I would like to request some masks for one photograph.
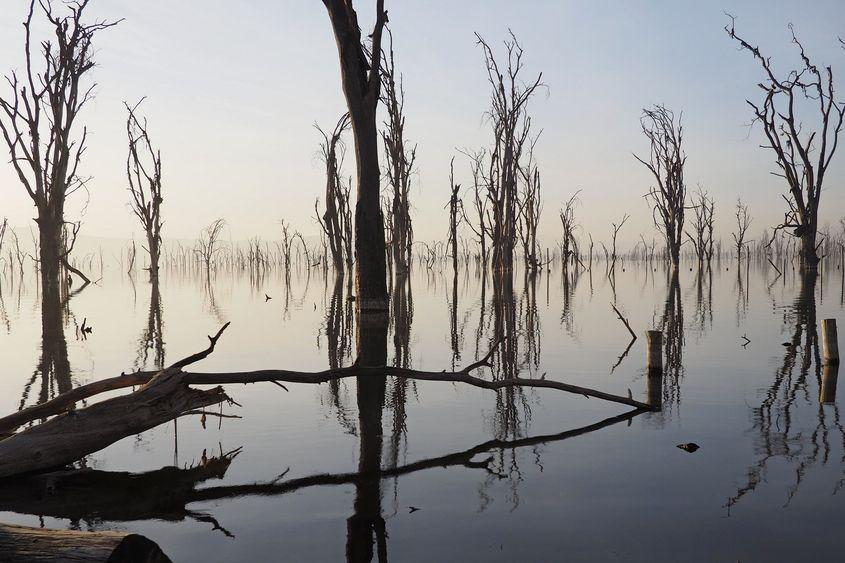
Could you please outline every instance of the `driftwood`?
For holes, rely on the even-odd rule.
[[[142,563],[170,563],[170,559],[164,554],[156,543],[143,536],[112,531],[92,532],[65,530],[57,530],[0,524],[0,561],[24,561],[32,563],[44,562],[113,563],[125,562]]]
[[[67,464],[107,446],[127,436],[139,433],[184,415],[199,413],[205,407],[226,401],[235,404],[222,388],[223,384],[274,382],[317,384],[348,377],[371,376],[390,376],[427,381],[459,382],[487,389],[514,387],[549,388],[601,399],[647,410],[654,408],[646,403],[596,390],[545,379],[510,378],[490,381],[470,374],[476,368],[491,367],[490,358],[501,341],[497,341],[485,357],[456,372],[421,371],[389,366],[375,367],[354,366],[317,372],[279,370],[221,373],[201,373],[185,372],[182,368],[205,358],[213,351],[217,341],[227,327],[228,323],[214,336],[209,336],[210,345],[206,350],[192,355],[159,372],[140,372],[108,379],[77,388],[46,403],[23,410],[0,420],[0,431],[9,436],[0,441],[0,477],[45,470]],[[81,409],[75,409],[76,402],[102,392],[134,386],[141,385],[140,389],[127,395],[106,400]],[[44,423],[13,434],[14,430],[25,423],[58,415]],[[216,385],[210,390],[194,389],[189,385]]]
[[[207,357],[214,349],[217,340],[228,325],[227,322],[210,341],[209,347],[178,362],[156,374],[137,391],[128,395],[106,400],[83,409],[72,409],[57,417],[0,441],[0,477],[47,469],[70,463],[86,455],[100,450],[125,437],[136,434],[208,406],[231,400],[220,387],[208,390],[193,389],[183,380],[181,368]]]

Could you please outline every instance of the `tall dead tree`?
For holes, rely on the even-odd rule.
[[[476,152],[462,151],[470,160],[473,188],[473,205],[477,221],[477,225],[467,217],[465,208],[461,205],[462,219],[474,234],[479,245],[479,261],[482,267],[486,268],[488,253],[487,241],[492,238],[492,231],[490,225],[484,173],[483,169],[486,152],[483,148]]]
[[[686,230],[686,235],[693,245],[699,264],[703,263],[706,260],[709,264],[712,259],[714,252],[714,236],[715,202],[700,185],[698,191],[694,194],[692,207],[694,214],[692,221],[693,234]]]
[[[384,124],[384,129],[381,133],[386,161],[385,171],[392,192],[390,204],[390,222],[389,229],[392,235],[390,239],[391,251],[396,272],[400,274],[405,273],[409,270],[412,253],[413,234],[409,201],[410,179],[414,169],[416,154],[416,144],[411,148],[405,137],[404,90],[402,75],[397,78],[394,57],[392,33],[387,29],[389,46],[386,52],[382,69],[383,101],[388,117]]]
[[[337,122],[333,131],[329,134],[315,124],[315,128],[322,134],[323,140],[320,145],[321,157],[326,167],[325,211],[321,214],[319,208],[319,197],[315,203],[316,218],[326,236],[336,272],[343,274],[346,254],[346,250],[352,243],[346,239],[351,236],[351,226],[347,222],[349,218],[349,211],[348,192],[344,188],[340,175],[345,153],[345,148],[342,142],[342,135],[349,126],[349,113],[344,113]]]
[[[450,165],[450,175],[449,179],[450,185],[449,216],[449,224],[447,245],[451,254],[454,274],[457,275],[458,267],[458,228],[462,214],[462,202],[460,196],[460,191],[461,185],[454,182],[454,157],[451,158]]]
[[[147,243],[146,249],[150,257],[149,277],[151,281],[158,278],[161,241],[161,219],[160,208],[162,201],[162,172],[160,151],[153,149],[148,133],[146,119],[139,121],[135,113],[143,99],[132,107],[125,103],[128,113],[127,121],[128,149],[126,169],[130,192],[132,199],[130,203],[133,212],[139,219],[145,232]]]
[[[750,226],[752,219],[749,213],[747,204],[743,203],[742,198],[737,198],[736,211],[735,209],[736,231],[732,232],[732,236],[736,250],[737,260],[741,262],[742,251],[746,244],[746,235],[747,231]]]
[[[683,236],[686,187],[684,179],[684,167],[686,159],[682,146],[683,130],[680,116],[676,119],[674,113],[662,105],[656,105],[650,109],[644,109],[640,121],[643,132],[650,144],[650,154],[647,161],[636,155],[633,156],[650,171],[654,177],[657,185],[650,188],[646,195],[652,206],[652,213],[655,226],[662,231],[666,241],[668,255],[674,268],[678,267]]]
[[[65,231],[65,204],[67,197],[80,189],[85,189],[86,178],[79,175],[78,170],[86,147],[87,127],[78,135],[77,117],[92,98],[96,83],[86,87],[82,78],[94,67],[92,42],[96,33],[113,26],[119,22],[83,23],[85,10],[90,0],[61,4],[60,11],[68,11],[63,15],[58,14],[52,0],[30,0],[29,11],[23,24],[25,32],[25,69],[22,77],[13,71],[6,77],[11,89],[11,97],[0,97],[0,128],[10,151],[12,164],[22,184],[36,207],[39,232],[39,260],[43,291],[58,291],[61,265],[78,274],[67,261],[72,245],[62,242]],[[56,37],[33,44],[32,29],[36,5]],[[78,231],[78,223],[73,230],[75,235]]]
[[[513,250],[517,241],[517,225],[520,207],[518,185],[523,152],[531,130],[531,120],[527,112],[527,105],[532,96],[541,85],[542,72],[531,82],[524,82],[520,73],[524,70],[524,51],[514,34],[510,31],[509,39],[505,40],[506,62],[500,66],[487,42],[476,32],[477,43],[483,50],[488,78],[491,88],[491,106],[487,113],[493,132],[493,144],[490,150],[488,170],[486,180],[488,191],[487,196],[490,203],[492,238],[491,242],[493,268],[499,271],[511,271],[513,264]]]
[[[526,271],[533,272],[539,268],[537,233],[542,206],[541,193],[541,179],[539,169],[533,156],[533,150],[537,137],[531,143],[527,164],[519,168],[522,184],[519,203],[519,216],[517,224],[518,235],[523,248],[523,255],[526,266]]]
[[[351,0],[323,0],[330,18],[336,41],[339,57],[343,91],[346,99],[355,140],[357,177],[358,184],[355,214],[355,238],[357,302],[358,310],[386,310],[388,306],[384,224],[380,201],[380,170],[378,154],[379,137],[376,122],[376,111],[380,95],[381,78],[382,34],[388,19],[383,0],[376,0],[376,18],[368,50],[362,43],[361,32]]]
[[[746,100],[754,115],[752,123],[761,123],[768,144],[760,145],[775,152],[778,170],[772,174],[785,179],[788,186],[788,195],[784,196],[788,209],[782,222],[774,228],[772,241],[780,230],[791,229],[791,234],[800,240],[801,267],[805,271],[817,271],[819,260],[817,239],[819,205],[826,172],[836,150],[845,115],[845,105],[834,99],[833,71],[829,65],[821,69],[812,62],[790,23],[789,30],[802,62],[801,66],[780,77],[774,71],[770,58],[763,55],[758,47],[753,46],[735,33],[735,18],[730,15],[730,23],[724,27],[729,36],[738,42],[741,48],[748,51],[763,69],[765,77],[758,85],[763,93],[763,103]],[[798,117],[797,111],[815,106],[818,112],[816,125],[813,129]]]

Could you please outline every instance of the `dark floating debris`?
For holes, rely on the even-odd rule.
[[[695,443],[689,442],[691,443],[685,443],[679,444],[675,447],[677,447],[689,453],[693,453],[701,447]]]

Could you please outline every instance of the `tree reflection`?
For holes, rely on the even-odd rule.
[[[41,284],[41,318],[42,332],[40,356],[32,377],[25,385],[19,407],[19,411],[27,406],[33,386],[40,380],[40,386],[36,403],[43,403],[57,395],[69,391],[72,387],[70,366],[67,343],[64,331],[64,321],[66,317],[68,300],[73,294],[68,293],[69,289],[66,282],[61,284],[55,283]]]
[[[661,329],[664,335],[664,343],[665,349],[664,358],[663,393],[663,413],[670,413],[672,408],[680,405],[681,398],[680,383],[684,374],[683,359],[683,350],[685,343],[684,313],[678,273],[677,269],[673,268],[667,279],[667,295],[660,323]]]
[[[785,505],[789,504],[800,488],[808,471],[817,464],[827,465],[831,457],[831,440],[835,434],[845,441],[845,435],[836,404],[831,405],[834,421],[828,423],[824,405],[830,398],[827,394],[835,384],[838,369],[831,367],[823,371],[820,363],[816,313],[815,291],[818,274],[807,273],[801,276],[799,292],[792,306],[785,308],[783,316],[784,327],[791,332],[790,340],[784,343],[785,351],[783,361],[776,371],[772,382],[759,405],[752,408],[752,430],[755,436],[754,450],[757,461],[748,467],[746,484],[739,488],[728,500],[725,506],[729,509],[764,482],[769,462],[776,459],[787,462],[793,469],[795,478],[788,490]],[[819,396],[812,396],[809,385],[814,379],[819,388]],[[811,428],[801,422],[808,415],[816,421]]]
[[[135,370],[148,366],[150,350],[153,352],[153,367],[160,369],[164,368],[165,353],[165,346],[163,330],[163,308],[160,291],[158,275],[151,280],[149,311],[146,325],[139,340]]]

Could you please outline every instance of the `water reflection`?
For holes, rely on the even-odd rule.
[[[164,368],[165,354],[165,348],[163,318],[163,308],[158,276],[151,278],[150,287],[150,298],[147,318],[147,322],[139,339],[135,365],[136,370],[145,369],[149,364],[150,352],[152,351],[153,360],[152,367],[159,369]]]
[[[747,470],[747,480],[726,503],[728,510],[764,483],[769,465],[777,459],[788,463],[795,477],[788,488],[784,504],[788,505],[799,491],[809,470],[818,464],[824,465],[831,461],[831,442],[835,439],[845,444],[845,437],[838,407],[834,402],[838,366],[827,366],[822,370],[819,351],[816,311],[816,286],[819,275],[812,273],[799,276],[799,290],[793,305],[783,308],[783,325],[790,334],[789,340],[783,343],[785,350],[782,361],[774,374],[772,382],[764,391],[762,400],[758,406],[752,408],[752,430],[755,436],[754,448],[757,459]],[[829,421],[824,403],[832,403],[828,407],[833,415]],[[814,381],[818,389],[818,395],[812,394],[811,387]],[[841,486],[841,480],[834,488],[834,494]],[[815,420],[808,426],[807,419]],[[836,463],[845,463],[843,458]]]
[[[70,363],[68,356],[68,348],[64,328],[64,320],[69,312],[68,303],[73,294],[69,292],[67,282],[42,285],[41,298],[41,338],[40,357],[30,380],[25,384],[19,407],[19,411],[28,406],[33,386],[39,384],[37,396],[34,401],[39,404],[45,402],[58,394],[65,393],[72,388]]]
[[[90,472],[88,480],[64,474],[49,495],[35,484],[0,485],[0,510],[68,519],[71,526],[107,527],[112,522],[155,520],[205,522],[219,534],[238,536],[237,550],[247,558],[257,556],[235,514],[244,508],[235,499],[246,495],[280,495],[310,487],[344,485],[342,492],[307,497],[309,525],[330,512],[339,516],[332,529],[345,537],[335,546],[352,561],[377,561],[406,553],[405,527],[408,499],[423,490],[433,501],[412,518],[428,519],[431,509],[485,511],[483,518],[503,525],[503,513],[520,509],[508,522],[521,537],[530,531],[524,523],[539,518],[567,518],[571,509],[562,504],[548,505],[537,483],[571,492],[595,485],[601,477],[629,479],[636,489],[646,472],[677,471],[674,458],[656,460],[638,456],[652,446],[673,448],[677,440],[657,430],[679,420],[682,386],[694,385],[684,396],[684,440],[700,440],[703,450],[685,460],[700,464],[687,478],[700,480],[718,500],[712,505],[697,500],[692,511],[717,509],[736,485],[708,468],[727,451],[746,451],[731,460],[742,474],[749,463],[748,477],[728,504],[750,497],[788,499],[805,489],[811,470],[827,465],[824,478],[841,468],[839,445],[843,438],[836,397],[837,369],[819,367],[816,300],[820,317],[842,301],[840,271],[829,269],[824,302],[821,285],[788,272],[773,283],[769,297],[748,288],[770,285],[775,271],[744,265],[735,272],[705,267],[683,279],[651,263],[619,262],[606,279],[598,269],[595,286],[583,279],[590,271],[578,265],[510,277],[478,267],[445,272],[422,268],[392,280],[390,318],[357,321],[347,276],[333,276],[331,269],[317,268],[309,275],[292,252],[289,278],[271,259],[252,258],[256,271],[219,268],[209,276],[168,267],[165,286],[150,286],[149,306],[139,323],[107,344],[138,342],[138,363],[160,364],[175,345],[174,328],[184,323],[202,330],[231,315],[243,329],[243,353],[235,360],[279,367],[279,353],[295,347],[301,369],[338,368],[356,362],[386,363],[401,368],[462,366],[484,355],[498,336],[509,336],[485,378],[549,377],[623,394],[629,386],[636,397],[665,405],[663,413],[647,415],[649,433],[634,425],[623,433],[576,442],[562,451],[538,446],[629,420],[635,413],[559,434],[531,436],[537,427],[547,431],[606,416],[603,403],[569,396],[576,408],[548,408],[558,396],[512,389],[476,395],[456,391],[453,405],[449,383],[434,388],[399,377],[335,380],[321,387],[315,425],[296,427],[290,443],[256,457],[251,432],[263,446],[270,430],[255,424],[248,389],[237,389],[246,399],[235,443],[246,447],[231,467],[207,458],[197,466],[146,473]],[[105,349],[105,327],[83,346],[74,346],[71,313],[64,295],[57,316],[44,306],[38,367],[24,403],[39,401],[38,386],[46,380],[57,392],[57,375],[81,363],[78,355]],[[613,294],[636,331],[651,325],[665,333],[663,378],[642,378],[643,343],[606,342],[607,321],[621,329],[607,307]],[[136,456],[164,451],[163,437],[145,433],[145,450],[131,456],[117,448],[90,458],[101,466],[135,469]],[[315,464],[314,472],[337,463],[344,472],[275,478],[256,461],[277,455],[286,463]],[[475,419],[480,411],[485,421],[465,430],[482,434],[475,447],[459,449],[463,432],[445,432],[442,441],[425,440],[434,425],[452,428],[465,417]],[[790,336],[786,347],[762,338],[771,322],[770,304],[794,299],[788,308],[774,309]],[[751,402],[753,450],[740,441],[747,437],[746,407],[734,399],[765,387],[758,401]],[[764,482],[772,462],[789,466],[795,479],[786,485]],[[720,362],[736,361],[743,378],[711,377],[715,354]],[[446,498],[460,473],[470,473],[469,500]],[[699,426],[713,408],[742,417],[739,421]],[[661,492],[631,499],[632,511],[665,500]],[[265,505],[264,524],[290,508],[293,502]],[[771,355],[775,348],[779,366],[767,372],[749,367]],[[428,468],[436,469],[435,483],[403,479]],[[187,545],[194,536],[175,526],[169,541]],[[723,347],[746,332],[754,341],[747,349]],[[13,312],[16,287],[7,285],[5,294],[13,322],[24,324]],[[193,429],[179,422],[182,456]],[[676,493],[680,472],[666,479],[666,489]],[[96,375],[111,375],[115,366],[100,363]],[[240,465],[257,480],[241,484]],[[277,321],[274,332],[245,324],[258,320],[263,328]],[[821,483],[839,491],[845,481]],[[355,447],[354,465],[342,454]],[[227,349],[214,359],[226,363]],[[322,416],[332,423],[317,428]],[[605,468],[619,462],[619,473]]]
[[[684,375],[683,352],[685,344],[684,312],[679,279],[678,268],[672,268],[667,274],[667,295],[659,325],[663,333],[664,347],[663,395],[662,400],[663,409],[662,416],[669,418],[681,403],[681,382]]]

